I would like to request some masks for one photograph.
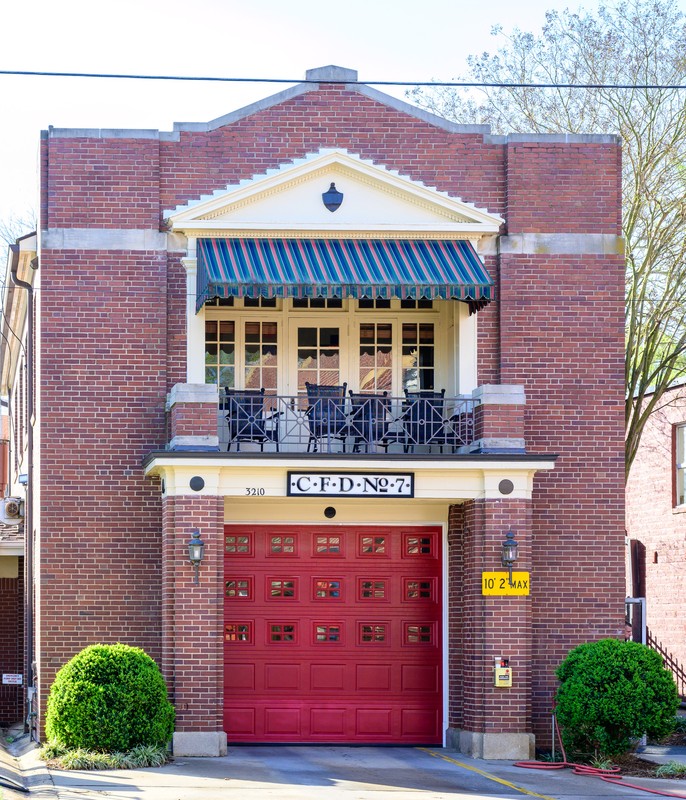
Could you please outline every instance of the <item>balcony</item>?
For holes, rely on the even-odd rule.
[[[261,390],[224,390],[219,394],[214,386],[201,384],[177,384],[169,394],[167,407],[170,425],[168,451],[217,451],[231,458],[247,455],[267,458],[344,456],[348,457],[439,458],[462,453],[524,453],[524,394],[521,387],[488,385],[477,388],[471,396],[446,396],[445,392],[422,391],[405,393],[402,397],[348,391],[345,385],[337,387],[308,385],[307,392],[296,395],[270,395]]]
[[[315,455],[387,453],[411,455],[456,452],[474,442],[474,410],[477,402],[471,397],[446,397],[444,392],[408,392],[404,397],[393,397],[385,393],[374,394],[346,392],[345,387],[310,387],[307,393],[295,396],[266,395],[263,391],[228,390],[219,398],[219,449],[224,452],[279,453],[304,453]]]

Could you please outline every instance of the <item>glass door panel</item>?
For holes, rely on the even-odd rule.
[[[234,321],[207,320],[205,327],[205,383],[217,385],[220,389],[224,387],[233,388],[235,384],[236,327]]]
[[[433,390],[435,383],[435,336],[433,323],[402,323],[402,389],[410,391]]]
[[[244,369],[244,389],[259,389],[264,388],[267,394],[275,394],[277,389],[278,352],[277,337],[277,325],[275,321],[254,322],[248,320],[245,324],[245,339],[244,352],[245,356]]]
[[[341,354],[340,331],[339,327],[331,327],[299,326],[297,332],[297,390],[299,394],[305,391],[305,383],[329,386],[341,385]]]
[[[392,333],[393,327],[391,323],[364,323],[360,327],[359,364],[359,391],[364,392],[381,392],[386,391],[392,394],[393,384],[393,337]]]

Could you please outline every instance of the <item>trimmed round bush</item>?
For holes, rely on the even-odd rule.
[[[555,672],[561,682],[556,695],[556,713],[565,746],[571,753],[608,758],[628,752],[635,740],[646,734],[652,738],[660,738],[670,733],[674,726],[679,701],[674,680],[657,653],[639,643],[607,639],[581,645],[572,650]]]
[[[51,688],[47,703],[46,724],[46,737],[70,749],[82,748],[98,752],[116,752],[127,751],[139,745],[166,745],[172,737],[175,710],[168,700],[165,682],[155,662],[141,649],[118,643],[110,645],[96,644],[85,648],[60,669]]]

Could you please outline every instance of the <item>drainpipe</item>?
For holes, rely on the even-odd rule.
[[[34,322],[33,318],[34,294],[33,286],[29,283],[19,279],[17,275],[19,260],[19,245],[10,245],[12,256],[10,268],[11,281],[17,286],[28,291],[27,311],[27,347],[26,351],[27,387],[27,478],[24,528],[25,584],[24,590],[25,598],[26,649],[25,656],[26,692],[26,703],[27,711],[24,730],[30,732],[30,740],[38,741],[35,729],[36,714],[33,710],[33,703],[36,693],[34,682],[34,570],[33,565],[34,553],[33,462],[34,448],[33,433],[35,408],[34,385]],[[32,263],[32,268],[37,268],[37,264]]]

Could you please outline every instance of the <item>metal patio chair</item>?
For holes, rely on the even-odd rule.
[[[350,390],[351,411],[349,421],[349,435],[354,438],[353,452],[358,452],[361,446],[365,447],[366,453],[380,446],[386,453],[390,444],[402,442],[404,438],[404,433],[402,429],[394,428],[394,421],[391,414],[391,402],[386,391],[381,394],[367,393],[356,393]]]
[[[332,439],[339,439],[345,451],[345,440],[349,434],[349,424],[346,409],[346,396],[347,382],[340,385],[330,386],[314,384],[307,382],[305,384],[309,403],[306,413],[309,430],[307,452],[317,452],[319,444],[322,440],[327,440],[330,452]]]
[[[445,388],[438,392],[428,390],[412,391],[405,390],[404,412],[402,418],[405,432],[404,447],[404,452],[415,451],[416,446],[440,446],[442,454],[444,446],[449,446],[454,450],[456,443],[455,433],[448,419],[444,418],[445,394]]]
[[[225,388],[225,408],[228,412],[226,418],[229,428],[229,439],[227,450],[236,442],[236,451],[240,452],[241,442],[256,443],[260,445],[260,451],[264,453],[264,445],[269,442],[274,443],[276,451],[279,452],[279,423],[281,412],[265,413],[265,389],[255,390]]]

